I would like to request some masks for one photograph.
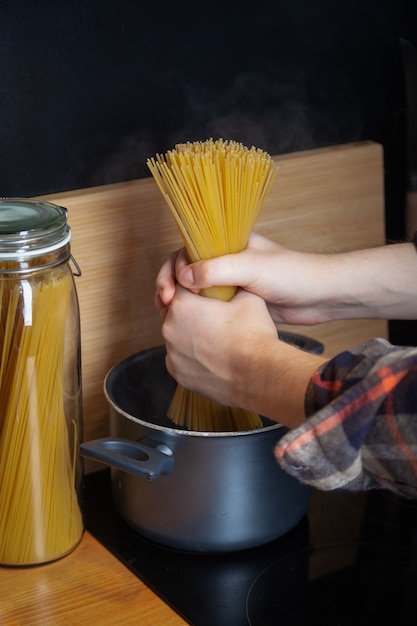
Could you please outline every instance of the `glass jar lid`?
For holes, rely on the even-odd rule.
[[[67,222],[67,209],[46,201],[18,198],[2,198],[0,202],[0,259],[8,259],[13,260],[24,259],[47,253],[66,245],[71,240],[71,232]]]

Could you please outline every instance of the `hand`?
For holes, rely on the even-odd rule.
[[[277,342],[277,332],[263,300],[256,296],[243,291],[239,292],[231,301],[226,303],[218,300],[193,294],[177,285],[176,293],[169,306],[162,328],[162,332],[167,348],[167,368],[179,383],[193,390],[215,399],[224,404],[234,405],[238,400],[235,396],[235,389],[240,392],[247,382],[238,380],[238,376],[246,378],[245,371],[250,365],[244,363],[240,369],[237,363],[246,355],[250,355],[250,360],[256,358],[256,354],[265,344]]]
[[[181,385],[208,397],[224,405],[235,406],[255,411],[291,427],[304,420],[304,396],[310,378],[317,367],[325,360],[321,357],[305,353],[280,341],[264,301],[258,296],[242,290],[228,303],[194,294],[178,285],[168,307],[164,307],[165,315],[162,331],[167,349],[167,369]]]
[[[199,293],[201,289],[213,286],[239,286],[265,300],[270,314],[275,322],[298,324],[315,324],[329,318],[322,306],[324,299],[320,296],[322,284],[320,270],[324,256],[293,251],[279,245],[256,233],[252,233],[247,248],[240,253],[227,255],[206,261],[189,264],[184,249],[177,251],[171,255],[161,268],[156,279],[156,292],[155,301],[163,316],[175,293],[176,280],[194,293]]]

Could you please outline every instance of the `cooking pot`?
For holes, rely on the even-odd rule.
[[[282,426],[263,417],[263,427],[255,430],[234,432],[196,432],[176,427],[166,414],[177,384],[165,368],[165,347],[159,346],[130,356],[113,367],[105,378],[104,389],[110,412],[110,436],[81,444],[81,454],[111,466],[112,495],[116,509],[129,526],[151,540],[173,548],[195,552],[224,552],[251,548],[274,540],[296,526],[306,512],[310,496],[310,489],[285,473],[275,461],[273,451],[277,442],[287,430]],[[294,344],[320,352],[321,345],[297,335]]]

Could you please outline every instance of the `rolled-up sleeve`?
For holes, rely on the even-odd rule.
[[[306,398],[307,420],[302,425],[286,434],[279,442],[275,450],[276,459],[285,470],[302,482],[323,490],[338,490],[358,491],[375,488],[384,488],[410,498],[417,498],[417,347],[397,347],[382,339],[373,339],[361,347],[341,353],[322,366],[312,378]]]

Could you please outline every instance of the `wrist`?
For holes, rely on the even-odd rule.
[[[255,354],[248,355],[248,365],[245,380],[246,384],[242,384],[241,391],[245,407],[273,420],[289,428],[293,428],[305,421],[305,406],[306,394],[312,377],[316,370],[329,359],[319,355],[308,353],[277,339],[272,345],[260,346]]]

